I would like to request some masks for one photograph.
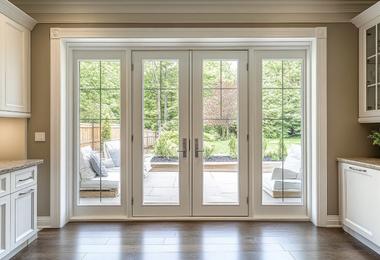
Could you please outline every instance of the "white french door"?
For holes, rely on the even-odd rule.
[[[247,138],[248,130],[247,99],[247,51],[134,51],[132,55],[133,73],[133,216],[248,216],[248,145]]]
[[[247,51],[195,51],[193,55],[192,123],[193,163],[193,216],[248,216],[248,126],[247,103],[248,99],[247,88]]]
[[[191,212],[190,173],[190,151],[189,140],[190,134],[189,123],[189,51],[137,51],[132,53],[132,59],[134,68],[133,73],[133,175],[133,216],[189,216]]]
[[[252,107],[257,106],[256,119],[252,128],[259,134],[253,147],[254,153],[254,207],[253,211],[256,218],[307,218],[307,182],[306,147],[307,105],[306,80],[307,62],[305,50],[265,50],[255,52],[254,63],[254,78],[257,91],[252,99],[256,101]]]
[[[124,72],[126,68],[126,55],[124,51],[102,50],[75,50],[72,55],[73,65],[73,72],[72,93],[67,92],[74,97],[72,105],[73,109],[72,115],[74,130],[73,134],[74,176],[71,181],[73,188],[73,198],[72,217],[90,217],[124,216],[126,212],[126,167],[124,157],[127,157],[126,132],[127,110],[124,106],[126,98],[126,76]]]

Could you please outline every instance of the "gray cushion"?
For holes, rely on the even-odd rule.
[[[105,142],[105,150],[107,154],[112,160],[115,167],[120,167],[120,141],[118,140],[114,141],[111,141]]]
[[[99,176],[104,177],[108,176],[107,171],[105,167],[101,162],[99,154],[98,154],[94,152],[90,155],[90,164],[92,168],[98,177]]]
[[[96,174],[93,170],[90,164],[89,160],[90,154],[91,156],[92,150],[90,146],[81,148],[80,157],[80,163],[79,167],[80,175],[81,180],[85,180],[94,178],[95,176],[96,178]]]

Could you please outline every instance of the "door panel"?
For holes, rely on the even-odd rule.
[[[257,88],[256,104],[258,108],[256,126],[261,134],[254,149],[256,155],[254,165],[254,199],[254,213],[256,218],[264,218],[269,216],[294,217],[307,217],[306,178],[305,133],[304,128],[306,115],[305,102],[305,92],[306,52],[297,50],[271,51],[257,51],[255,56],[254,69]]]
[[[74,195],[73,216],[121,216],[125,214],[126,191],[125,182],[126,177],[125,152],[126,143],[125,132],[125,115],[129,113],[128,109],[122,106],[125,95],[125,88],[126,76],[124,72],[126,67],[125,52],[119,51],[96,51],[78,50],[73,52],[73,92],[76,98],[73,104],[75,128],[74,137],[75,141],[74,152],[76,161],[74,167],[76,175],[74,181]]]
[[[193,55],[193,123],[192,127],[193,153],[193,216],[214,216],[218,215],[229,216],[248,216],[248,210],[248,163],[247,128],[247,51],[196,51]]]
[[[132,56],[134,69],[133,76],[133,105],[135,109],[133,113],[133,162],[133,216],[190,216],[189,149],[189,53],[180,51],[135,51]]]

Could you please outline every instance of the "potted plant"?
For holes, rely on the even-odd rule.
[[[372,144],[375,146],[380,146],[380,131],[373,130],[369,136],[367,137],[370,138],[372,140]]]

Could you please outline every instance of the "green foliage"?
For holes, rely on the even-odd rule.
[[[301,90],[302,60],[263,60],[263,83],[262,98],[263,116],[264,120],[263,125],[263,134],[265,138],[282,138],[293,137],[301,135],[302,99]]]
[[[178,150],[179,139],[178,132],[176,131],[162,131],[153,148],[154,150],[155,155],[167,158],[171,158],[179,156],[178,155],[177,148]]]
[[[144,126],[146,129],[150,129],[157,132],[167,121],[178,120],[178,86],[179,82],[178,75],[178,62],[170,60],[146,60],[144,63],[144,117]]]
[[[232,158],[236,159],[238,155],[238,150],[237,139],[234,135],[233,137],[231,137],[228,144],[229,144],[229,153]]]
[[[210,157],[213,156],[215,149],[215,144],[205,141],[203,145],[204,157],[206,159],[212,158]]]
[[[271,160],[280,160],[286,156],[286,143],[282,152],[279,140],[300,140],[301,136],[302,102],[301,86],[302,82],[302,61],[297,59],[281,60],[270,59],[263,61],[263,87],[262,91],[264,156]],[[153,148],[156,155],[169,158],[178,156],[177,150],[179,146],[178,128],[179,116],[178,92],[179,84],[178,61],[153,59],[143,61],[143,68],[144,128],[156,132],[159,136]],[[216,94],[215,90],[221,87],[231,89],[237,87],[237,62],[228,60],[204,60],[203,65],[203,72],[202,77],[203,83],[204,109],[210,109],[203,114],[207,117],[227,120],[213,120],[205,121],[204,130],[204,157],[209,158],[216,155],[226,155],[234,158],[238,158],[238,145],[237,140],[238,130],[235,107],[236,98],[235,94],[221,94],[224,109],[220,109],[220,97],[213,98]],[[109,140],[111,136],[111,124],[120,119],[120,61],[82,60],[79,65],[80,71],[80,114],[81,122],[93,122],[98,123],[102,118],[102,140]],[[369,135],[375,145],[380,145],[380,132]]]
[[[374,129],[368,137],[372,140],[372,144],[375,146],[380,146],[380,131],[376,131]]]
[[[80,117],[82,122],[93,122],[93,121],[107,118],[111,120],[120,120],[120,61],[114,61],[84,60],[79,63],[80,75]]]
[[[102,142],[106,141],[111,139],[111,125],[108,119],[107,119],[103,121],[102,125],[102,129],[101,134]]]

